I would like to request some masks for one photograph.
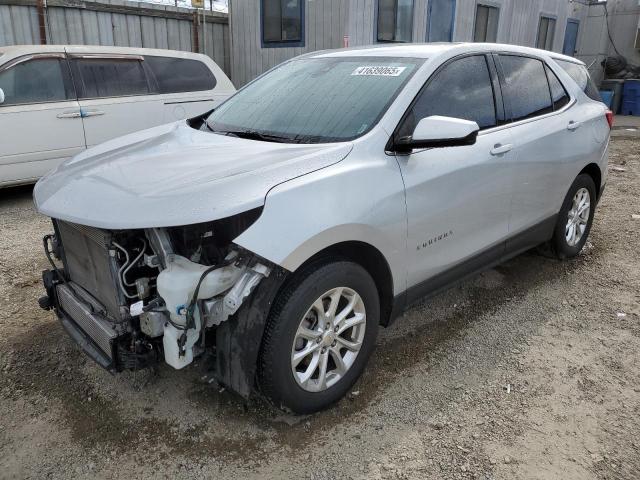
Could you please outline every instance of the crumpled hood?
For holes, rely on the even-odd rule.
[[[299,145],[256,141],[195,130],[182,121],[146,130],[115,139],[88,150],[65,162],[38,182],[34,190],[34,201],[39,212],[48,216],[80,224],[109,229],[147,228],[193,224],[223,218],[263,205],[268,191],[277,184],[339,162],[348,155],[352,147],[351,143]]]

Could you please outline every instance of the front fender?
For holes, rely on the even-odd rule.
[[[233,242],[290,271],[295,271],[309,258],[335,244],[348,241],[358,241],[372,245],[384,256],[391,270],[395,295],[406,289],[406,211],[402,178],[395,158],[382,155],[360,159],[350,156],[339,164],[302,176],[279,185],[268,192],[262,216]]]

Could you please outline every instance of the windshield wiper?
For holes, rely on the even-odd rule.
[[[230,131],[217,131],[216,133],[227,135],[232,135],[240,138],[280,143],[299,143],[299,140],[295,137],[291,137],[275,135],[263,133],[257,131],[249,130],[232,130]]]

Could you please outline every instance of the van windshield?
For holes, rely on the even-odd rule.
[[[319,143],[351,140],[367,132],[375,125],[403,87],[425,59],[404,59],[380,57],[333,57],[329,58],[303,58],[282,64],[239,91],[214,111],[207,119],[207,126],[215,132],[268,141],[299,143]]]

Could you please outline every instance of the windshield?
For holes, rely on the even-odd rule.
[[[226,101],[208,117],[207,125],[213,131],[264,140],[285,142],[314,143],[350,140],[362,135],[373,127],[423,60],[379,57],[335,57],[331,58],[305,58],[285,63],[264,75]]]

